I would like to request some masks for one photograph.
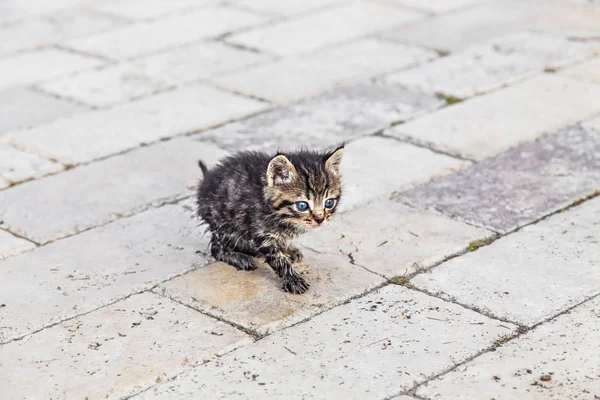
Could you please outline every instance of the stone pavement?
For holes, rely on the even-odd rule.
[[[449,399],[600,399],[600,196],[600,1],[589,0],[0,0],[0,399],[202,399],[206,398]],[[213,164],[230,152],[246,148],[267,150],[333,146],[345,140],[345,199],[333,224],[300,240],[307,260],[297,268],[312,284],[304,296],[283,293],[273,272],[264,265],[246,274],[207,256],[207,239],[194,216],[193,191],[200,175],[197,158]]]

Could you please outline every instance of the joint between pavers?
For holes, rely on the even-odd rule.
[[[41,246],[41,244],[35,241],[34,240],[20,234],[12,231],[8,228],[6,227],[0,226],[0,230],[2,230],[18,238],[29,242],[35,245],[37,247],[30,249],[29,249],[17,254],[22,254],[22,253],[30,251],[36,248]],[[1,225],[2,221],[0,221]]]
[[[101,55],[84,51],[74,48],[68,46],[63,44],[56,44],[51,46],[52,47],[59,50],[84,57],[95,59],[105,62],[108,64],[117,64],[120,60],[116,59],[112,59],[108,57]],[[77,71],[78,73],[82,71]]]
[[[405,135],[399,137],[391,135],[385,133],[386,130],[394,126],[401,125],[408,121],[397,121],[385,129],[381,133],[375,136],[380,136],[385,138],[392,139],[399,141],[399,142],[411,145],[428,150],[434,153],[460,160],[475,163],[476,160],[463,156],[458,153],[446,151],[438,148],[431,143],[427,143]]]

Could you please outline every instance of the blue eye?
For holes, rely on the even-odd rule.
[[[296,202],[296,208],[300,211],[306,211],[309,207],[308,203],[304,201],[298,201],[300,202]]]
[[[335,203],[335,200],[333,199],[327,199],[325,202],[324,206],[329,209],[334,207]]]

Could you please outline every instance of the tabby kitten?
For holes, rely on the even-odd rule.
[[[212,256],[241,270],[255,270],[252,256],[264,258],[282,280],[282,290],[296,294],[304,293],[311,286],[293,269],[292,264],[302,260],[302,253],[290,243],[301,233],[317,228],[329,220],[335,211],[341,196],[341,180],[340,165],[343,153],[343,145],[331,152],[299,151],[285,154],[279,153],[274,156],[258,152],[241,152],[224,159],[210,171],[199,161],[204,176],[197,192],[198,215],[208,226],[211,232],[210,248]]]

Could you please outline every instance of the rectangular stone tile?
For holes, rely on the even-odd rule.
[[[428,268],[441,262],[447,258],[465,251],[470,243],[493,237],[493,233],[487,230],[474,227],[438,214],[419,211],[405,205],[388,201],[377,201],[351,211],[338,214],[332,219],[331,225],[302,239],[303,246],[312,251],[322,254],[347,254],[357,264],[389,278],[407,275]]]
[[[4,21],[11,22],[23,19],[27,17],[32,17],[43,14],[57,12],[68,8],[75,7],[87,0],[55,0],[51,1],[43,0],[30,0],[26,2],[17,0],[5,1],[7,0],[0,2],[0,21]]]
[[[203,84],[196,84],[153,96],[107,110],[101,110],[77,115],[59,120],[27,130],[5,133],[3,140],[21,148],[57,159],[65,163],[77,163],[86,162],[136,147],[142,144],[209,127],[256,112],[267,107],[266,103],[256,101],[222,91]]]
[[[39,330],[44,327],[91,311],[135,293],[149,289],[161,282],[207,263],[207,257],[196,254],[196,250],[206,247],[208,241],[203,238],[191,211],[179,205],[167,205],[157,209],[153,209],[42,247],[29,252],[0,261],[0,303],[7,305],[1,309],[0,344]]]
[[[173,82],[164,77],[150,75],[139,69],[129,64],[121,64],[76,74],[65,78],[52,80],[37,86],[44,91],[65,98],[72,99],[91,106],[101,108],[143,97],[173,86]]]
[[[549,32],[566,36],[573,40],[595,41],[600,50],[600,44],[596,41],[600,35],[600,26],[597,21],[600,21],[600,7],[596,4],[576,4],[571,1],[567,2],[563,1],[554,1],[550,2],[543,0],[533,0],[531,7],[538,11],[538,15],[536,19],[536,23],[533,28],[540,31]]]
[[[441,93],[463,98],[487,92],[540,73],[546,68],[555,68],[582,58],[595,51],[596,46],[586,42],[574,42],[558,36],[538,33],[524,32],[496,38],[486,43],[471,46],[459,52],[424,65],[387,76],[385,80],[430,92]]]
[[[266,12],[284,16],[290,16],[298,14],[310,12],[336,4],[340,4],[344,2],[344,0],[289,0],[285,1],[275,0],[242,0],[235,3],[237,5],[243,6],[244,8],[253,9],[262,12]]]
[[[35,248],[34,244],[23,239],[15,237],[15,236],[5,231],[0,229],[0,260],[15,255],[24,251],[29,250]]]
[[[2,76],[0,83],[0,89],[10,87],[22,86],[52,78],[66,75],[81,70],[90,69],[101,64],[100,60],[69,53],[58,49],[51,48],[47,49],[15,55],[11,57],[0,59],[0,76]],[[42,64],[45,68],[39,68]]]
[[[214,146],[182,138],[140,149],[129,153],[77,168],[39,180],[19,185],[4,191],[0,197],[0,213],[7,229],[41,243],[51,241],[116,219],[121,216],[141,211],[150,205],[192,194],[185,187],[195,182],[202,175],[197,166],[197,160],[201,159],[210,164],[224,156],[225,152]]]
[[[216,2],[213,0],[177,0],[173,1],[155,0],[119,0],[115,1],[106,1],[99,4],[91,4],[91,8],[102,12],[111,14],[128,19],[136,20],[151,19],[174,13],[180,14],[201,6]]]
[[[48,95],[36,92],[26,88],[19,87],[15,88],[0,90],[0,137],[3,132],[15,129],[27,128],[62,117],[86,110],[84,107],[65,101],[54,98]]]
[[[0,144],[0,190],[17,183],[59,171],[63,169],[62,165],[43,158],[39,156],[21,151],[13,148],[7,145]]]
[[[509,324],[502,324],[466,309],[399,286],[391,285],[376,292],[324,313],[309,321],[277,333],[182,374],[174,380],[160,385],[133,398],[137,399],[172,399],[209,397],[213,398],[238,396],[254,398],[283,398],[290,399],[313,398],[384,398],[398,393],[464,360],[489,346],[499,337],[512,334],[514,327]]]
[[[591,249],[596,248],[600,240],[600,199],[595,199],[521,230],[473,253],[448,261],[428,274],[417,276],[411,282],[420,288],[486,311],[493,315],[528,326],[532,326],[600,293],[600,274],[597,255]]]
[[[418,389],[417,393],[421,398],[430,399],[438,398],[449,399],[473,399],[485,394],[485,398],[508,399],[592,399],[600,397],[598,382],[600,375],[600,344],[598,340],[600,332],[600,301],[595,299],[552,321],[544,324],[492,352],[487,353]]]
[[[395,4],[409,6],[429,12],[434,13],[443,13],[464,8],[483,2],[483,0],[384,0],[384,1]]]
[[[222,7],[216,8],[203,8],[180,16],[176,16],[152,22],[142,22],[129,27],[79,40],[69,41],[66,46],[115,59],[130,58],[159,51],[177,45],[194,42],[203,38],[214,37],[231,31],[262,22],[264,18],[249,12]]]
[[[337,145],[341,142],[362,136],[372,134],[388,126],[393,122],[401,121],[440,107],[443,102],[434,96],[413,92],[399,86],[372,84],[358,84],[351,87],[341,88],[317,97],[279,108],[199,134],[197,139],[217,143],[221,147],[229,149],[258,149],[274,151],[279,148],[287,150],[301,146],[322,148]]]
[[[588,61],[580,64],[563,70],[559,73],[562,75],[568,76],[575,79],[579,79],[585,81],[600,84],[600,57]]]
[[[214,80],[219,85],[246,94],[277,102],[287,102],[316,94],[353,81],[361,80],[429,60],[435,57],[435,53],[424,49],[368,38],[359,41],[325,49],[312,54],[286,58],[277,62],[263,65],[226,75]]]
[[[600,132],[585,129],[579,126],[574,126],[532,142],[527,143],[455,173],[432,181],[400,194],[398,199],[421,208],[431,208],[458,219],[501,232],[508,232],[538,219],[570,204],[580,198],[588,196],[599,190],[600,170]]]
[[[600,113],[599,115],[583,122],[582,125],[585,129],[591,130],[595,130],[596,132],[600,132]]]
[[[559,76],[546,74],[514,86],[457,104],[425,117],[390,129],[387,134],[399,137],[410,137],[419,142],[431,144],[435,148],[472,159],[481,160],[526,141],[532,140],[544,133],[551,132],[600,112],[600,86],[582,82]]]
[[[151,293],[143,293],[42,331],[25,340],[14,342],[0,347],[0,380],[5,398],[98,398],[120,398],[131,395],[170,378],[193,366],[200,364],[215,355],[221,354],[252,341],[250,337],[230,326]]]
[[[351,265],[347,256],[340,254],[314,254],[305,250],[305,262],[297,266],[297,270],[311,285],[308,291],[300,296],[284,292],[281,288],[281,281],[270,267],[263,263],[254,271],[239,271],[227,264],[219,262],[178,277],[157,287],[156,292],[194,308],[234,323],[261,334],[266,334],[297,323],[325,310],[336,306],[385,282],[384,278],[356,266]]]
[[[337,8],[329,8],[318,13],[280,22],[270,26],[259,28],[230,36],[227,40],[231,42],[257,48],[272,53],[282,55],[288,55],[309,52],[327,45],[352,39],[367,35],[374,32],[423,18],[424,14],[411,10],[398,8],[391,5],[362,2],[354,2]]]

